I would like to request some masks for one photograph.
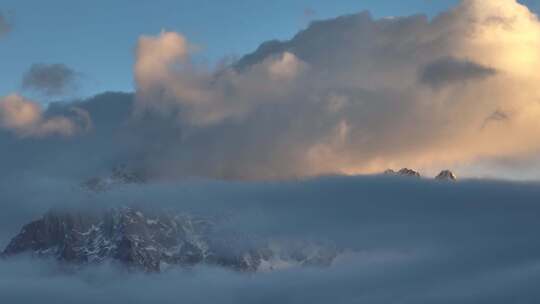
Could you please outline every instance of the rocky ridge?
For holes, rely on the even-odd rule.
[[[39,219],[24,226],[18,235],[14,237],[2,253],[2,257],[10,257],[26,253],[38,257],[52,258],[75,265],[83,265],[113,261],[128,267],[149,272],[159,272],[175,266],[188,267],[202,264],[219,266],[239,271],[262,271],[291,266],[329,266],[338,254],[335,248],[312,243],[300,243],[288,244],[250,238],[240,234],[219,230],[219,220],[165,212],[157,214],[145,212],[132,208],[124,207],[112,209],[99,213],[80,213],[51,211]]]
[[[436,176],[435,179],[439,180],[448,181],[456,181],[457,179],[456,175],[451,171],[449,170],[444,170]]]
[[[398,171],[397,172],[391,169],[384,171],[384,175],[402,176],[407,177],[413,177],[418,178],[422,177],[420,173],[414,170],[407,168],[403,168]],[[457,181],[457,177],[452,171],[448,170],[442,170],[435,178],[436,180],[447,181]]]

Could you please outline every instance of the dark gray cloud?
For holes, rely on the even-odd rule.
[[[12,30],[12,26],[11,24],[4,15],[0,11],[0,38],[5,35]]]
[[[495,69],[483,66],[474,62],[467,60],[463,60],[451,57],[445,57],[434,61],[424,66],[419,73],[419,80],[425,84],[435,88],[441,87],[449,84],[462,83],[466,83],[467,81],[484,79],[488,77],[493,76],[497,73]]]
[[[60,96],[71,92],[76,89],[77,81],[79,77],[78,73],[67,66],[63,64],[33,64],[23,77],[22,84],[23,89],[38,92],[47,96]]]

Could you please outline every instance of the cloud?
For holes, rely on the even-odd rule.
[[[380,176],[376,177],[330,177],[301,181],[279,182],[233,182],[193,180],[176,183],[158,183],[123,189],[92,196],[79,192],[66,181],[52,179],[3,180],[0,184],[3,211],[0,215],[0,244],[4,244],[28,221],[39,216],[48,208],[61,206],[78,210],[90,208],[107,208],[128,202],[145,206],[152,210],[174,210],[197,214],[228,215],[231,227],[240,233],[273,238],[311,239],[323,238],[349,250],[328,268],[307,268],[245,275],[220,269],[200,267],[151,275],[120,271],[115,265],[94,266],[75,270],[46,261],[26,258],[0,261],[0,299],[12,303],[27,303],[39,298],[44,303],[98,301],[102,303],[175,303],[179,300],[201,303],[305,303],[354,302],[387,303],[398,300],[402,303],[449,303],[483,303],[534,302],[540,295],[535,284],[540,276],[538,257],[540,250],[537,240],[540,187],[536,184],[468,180],[450,184],[423,180]],[[212,294],[200,292],[212,288]]]
[[[277,94],[282,95],[287,92],[276,93],[276,89],[283,90],[282,85],[288,83],[294,84],[293,80],[302,69],[303,65],[293,53],[277,54],[256,67],[247,75],[238,74],[230,70],[223,70],[222,78],[217,76],[218,72],[210,70],[192,63],[190,55],[195,48],[187,42],[186,38],[179,34],[170,32],[163,32],[156,37],[142,37],[139,41],[136,54],[135,75],[137,87],[137,113],[154,111],[164,116],[171,116],[192,125],[209,125],[220,122],[229,117],[242,117],[259,103],[272,98]]]
[[[12,26],[8,21],[4,15],[0,12],[0,37],[4,36],[5,35],[11,31],[12,27]]]
[[[460,176],[495,174],[506,177],[537,178],[540,127],[537,123],[540,112],[539,96],[536,89],[540,64],[540,23],[528,9],[512,0],[497,1],[472,0],[466,1],[432,19],[422,16],[400,17],[376,20],[366,12],[313,23],[290,40],[263,43],[255,52],[235,61],[213,66],[202,64],[193,58],[198,49],[180,33],[162,32],[155,36],[142,36],[137,44],[134,71],[136,90],[133,94],[107,94],[70,104],[56,105],[42,111],[45,117],[72,117],[69,110],[73,106],[86,110],[91,115],[94,129],[82,137],[61,143],[51,140],[37,142],[24,140],[52,160],[46,165],[36,156],[27,155],[23,166],[51,170],[56,174],[89,175],[119,164],[137,168],[158,179],[173,179],[197,176],[225,179],[279,179],[334,174],[378,173],[390,168],[410,167],[433,176],[445,168],[455,169]],[[1,140],[17,151],[23,144],[6,135]],[[82,165],[80,161],[90,151],[96,156]],[[12,167],[14,162],[5,157],[5,167]],[[12,133],[20,137],[25,133],[20,129]]]
[[[497,74],[495,70],[475,63],[467,60],[460,60],[453,58],[442,58],[428,64],[420,70],[420,79],[421,82],[435,88],[454,83],[466,83],[467,81],[476,79],[480,80]]]
[[[42,108],[38,103],[28,100],[19,95],[13,94],[0,99],[0,128],[11,131],[22,137],[41,137],[55,134],[63,136],[70,136],[76,133],[88,130],[91,126],[91,121],[87,112],[79,108],[75,107],[71,108],[72,117],[58,116],[50,116],[44,115]]]
[[[153,38],[145,37],[139,42],[135,72],[137,91],[136,112],[167,119],[174,125],[162,130],[162,141],[172,143],[162,148],[167,157],[152,169],[170,174],[241,178],[276,178],[336,173],[366,173],[381,172],[387,168],[412,167],[434,174],[442,168],[459,166],[465,167],[476,162],[505,157],[529,159],[538,153],[540,146],[535,139],[540,133],[536,123],[540,110],[536,86],[540,64],[540,22],[527,8],[513,0],[496,1],[468,0],[430,20],[424,15],[375,20],[367,12],[314,23],[288,41],[272,41],[262,44],[258,50],[228,67],[215,68],[194,64],[186,37],[176,33],[163,33]],[[511,114],[512,118],[503,124],[485,124],[486,118],[496,111]]]
[[[23,77],[22,84],[23,89],[28,90],[36,91],[47,96],[60,96],[74,90],[76,86],[76,82],[79,74],[64,64],[33,64]]]

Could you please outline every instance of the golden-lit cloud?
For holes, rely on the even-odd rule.
[[[0,128],[11,131],[21,137],[42,137],[50,135],[72,136],[77,133],[88,130],[91,126],[91,122],[87,112],[76,107],[72,108],[73,117],[55,116],[45,115],[43,110],[39,104],[16,94],[0,98]]]
[[[265,43],[255,52],[228,66],[215,69],[194,64],[190,57],[190,44],[181,34],[165,32],[156,37],[142,37],[138,44],[135,77],[137,84],[137,112],[151,112],[173,118],[183,131],[179,151],[169,153],[178,157],[164,160],[164,170],[190,172],[200,175],[252,178],[307,176],[328,173],[367,173],[380,172],[387,168],[412,167],[432,173],[446,167],[466,168],[480,161],[502,158],[525,159],[537,155],[540,150],[540,94],[538,90],[540,63],[540,23],[535,15],[515,0],[467,0],[431,20],[424,16],[417,16],[374,20],[368,12],[316,22],[289,41]]]

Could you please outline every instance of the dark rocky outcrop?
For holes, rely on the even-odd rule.
[[[448,170],[442,170],[435,178],[436,180],[449,181],[457,181],[457,177],[456,176],[452,171]]]
[[[406,168],[402,168],[404,169],[399,170],[397,174],[401,176],[419,177],[421,177],[420,173],[414,170]]]
[[[386,170],[384,173],[386,175],[406,176],[413,177],[421,177],[421,176],[418,172],[411,169],[405,168],[400,169],[402,170],[397,171],[397,172],[391,169]]]
[[[331,247],[316,246],[307,243],[300,246],[270,246],[270,242],[250,238],[234,233],[219,231],[216,220],[169,213],[150,214],[131,208],[119,208],[100,213],[81,213],[52,211],[41,218],[24,226],[20,233],[11,240],[2,255],[8,257],[26,253],[39,257],[52,257],[59,261],[79,265],[115,261],[132,269],[138,269],[150,272],[156,272],[175,266],[192,266],[200,264],[216,265],[240,271],[272,270],[275,265],[329,265],[337,255],[337,250]]]

